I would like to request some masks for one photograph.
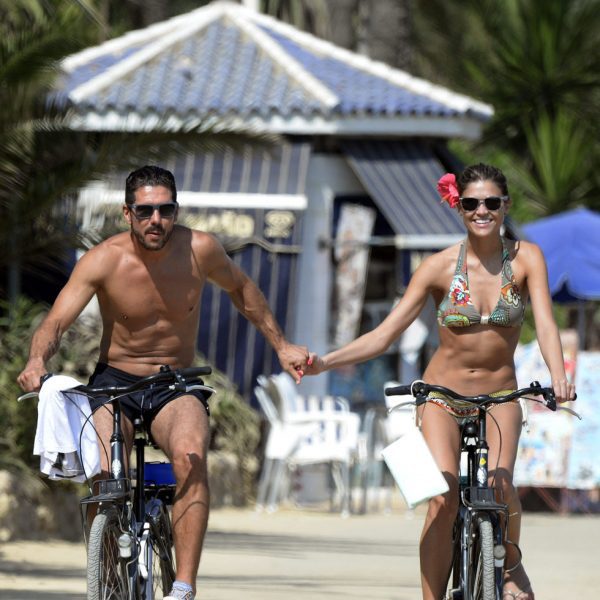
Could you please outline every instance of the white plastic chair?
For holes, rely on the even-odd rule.
[[[350,498],[351,494],[350,479],[350,470],[353,463],[357,445],[360,425],[360,418],[357,414],[350,412],[324,411],[320,414],[308,413],[307,415],[311,422],[316,423],[317,427],[298,446],[288,459],[287,463],[289,468],[300,467],[308,465],[328,464],[339,497],[342,515],[347,516],[350,512]],[[332,498],[332,508],[334,503]]]
[[[288,472],[296,468],[308,465],[328,464],[339,497],[343,514],[349,514],[350,496],[350,467],[354,459],[357,445],[360,422],[359,416],[350,412],[348,402],[343,399],[330,397],[319,398],[315,396],[304,397],[298,394],[295,384],[290,376],[284,373],[266,378],[262,375],[258,380],[262,391],[256,395],[262,405],[265,395],[270,396],[273,408],[278,407],[277,413],[280,419],[280,424],[270,430],[267,448],[276,453],[278,462],[272,470],[273,463],[266,463],[269,454],[265,453],[265,464],[259,485],[259,500],[265,496],[265,489],[269,489],[268,510],[274,510],[280,498],[284,495]],[[286,432],[289,452],[277,454],[273,448],[269,449],[271,435],[278,436],[277,430]],[[302,432],[291,444],[290,431]]]
[[[358,470],[360,494],[357,511],[362,514],[370,512],[372,506],[376,505],[378,511],[384,482],[385,467],[381,452],[386,445],[388,440],[386,426],[387,415],[383,415],[379,407],[373,406],[366,410],[362,422],[362,426],[359,436],[357,464]]]
[[[279,473],[284,466],[286,461],[299,445],[300,441],[309,435],[316,426],[310,423],[294,423],[290,422],[284,423],[281,419],[280,415],[266,389],[259,385],[254,390],[259,404],[269,423],[269,430],[265,450],[263,466],[258,486],[256,508],[259,512],[266,508],[271,512],[275,510],[279,501],[277,485],[273,485],[273,481],[279,481]]]
[[[360,513],[368,513],[375,505],[375,510],[379,510],[383,501],[383,510],[387,513],[391,512],[392,502],[392,493],[395,488],[392,477],[383,460],[382,450],[407,432],[414,422],[414,408],[410,406],[400,408],[388,413],[389,409],[401,403],[413,400],[412,396],[384,396],[385,400],[386,415],[375,408],[368,409],[364,417],[363,430],[360,435],[360,457],[359,464],[362,496],[359,509]],[[393,381],[384,383],[384,390],[389,387],[401,385]]]

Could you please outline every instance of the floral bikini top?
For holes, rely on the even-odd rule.
[[[455,271],[448,295],[443,299],[438,308],[437,314],[439,326],[448,327],[466,327],[479,324],[507,327],[518,326],[522,323],[525,309],[521,296],[512,271],[509,252],[502,237],[503,252],[502,257],[502,275],[500,297],[494,310],[488,315],[480,315],[472,302],[469,288],[466,257],[466,241],[461,246]]]

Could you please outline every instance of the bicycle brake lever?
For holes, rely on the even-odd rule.
[[[565,411],[581,420],[582,420],[582,417],[575,411],[567,407],[562,406],[558,405],[555,410]]]
[[[27,400],[33,398],[39,398],[39,391],[33,391],[24,394],[17,397],[17,402],[22,402],[23,400]],[[55,374],[54,373],[48,372],[40,377],[40,387],[51,377]]]
[[[405,402],[397,404],[387,410],[387,413],[390,414],[394,411],[401,408],[405,406],[411,406],[416,403],[414,402],[416,401],[407,401],[409,402]]]
[[[168,390],[169,389],[174,391],[183,392],[187,391],[186,381],[178,381],[168,386]]]
[[[40,377],[40,386],[41,386],[50,378],[54,376],[54,373],[50,372],[49,372],[47,373],[46,373]]]

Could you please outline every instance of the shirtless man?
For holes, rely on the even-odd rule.
[[[123,385],[158,371],[162,364],[177,368],[189,367],[194,359],[199,319],[201,291],[207,279],[227,292],[238,310],[257,327],[276,351],[282,367],[299,382],[308,357],[308,349],[288,343],[258,287],[230,260],[221,244],[211,235],[176,225],[178,207],[175,181],[172,173],[158,167],[144,166],[127,177],[123,213],[131,231],[113,236],[89,251],[81,258],[46,318],[33,335],[28,363],[17,380],[25,391],[40,389],[40,379],[46,372],[46,362],[57,351],[61,337],[95,294],[98,298],[103,324],[99,363],[89,383]],[[171,593],[165,600],[193,600],[198,566],[208,518],[209,496],[206,461],[209,439],[208,410],[203,396],[173,394],[168,397],[158,397],[140,407],[141,400],[124,403],[124,430],[128,443],[133,437],[132,419],[141,413],[146,427],[173,464],[177,488],[173,511],[174,537],[177,566],[177,580]],[[97,410],[93,417],[101,441],[108,447],[112,428],[110,410]],[[105,453],[101,452],[103,474],[109,472]]]

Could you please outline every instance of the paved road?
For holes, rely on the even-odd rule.
[[[417,544],[423,517],[421,508],[412,514],[399,511],[389,516],[381,515],[354,516],[344,519],[334,514],[289,510],[270,515],[230,509],[212,511],[198,585],[200,600],[281,600],[337,600],[416,600],[420,598],[418,574]],[[534,582],[537,600],[563,600],[567,598],[595,600],[600,592],[600,579],[598,541],[600,537],[600,517],[542,515],[529,513],[525,515],[522,545],[526,556],[526,565]],[[85,600],[85,559],[82,545],[62,542],[17,542],[0,545],[0,600]]]

